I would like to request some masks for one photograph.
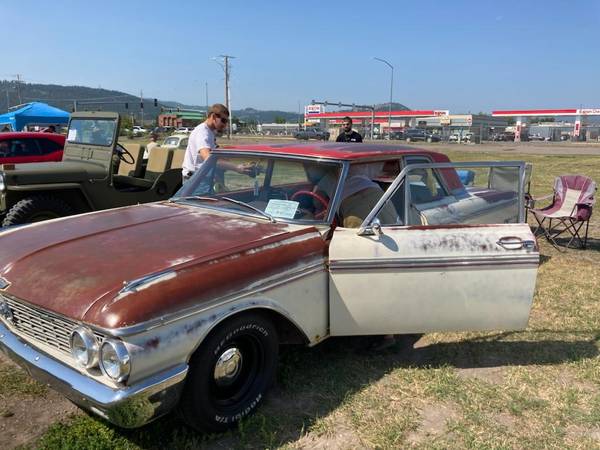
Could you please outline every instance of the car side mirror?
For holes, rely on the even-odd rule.
[[[383,233],[380,220],[378,218],[374,218],[369,226],[359,228],[357,234],[360,236],[366,236],[383,235]]]

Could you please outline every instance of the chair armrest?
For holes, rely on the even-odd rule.
[[[525,194],[525,204],[526,208],[532,209],[535,208],[535,204],[539,201],[554,198],[555,193],[548,195],[539,197],[535,197],[530,194]]]

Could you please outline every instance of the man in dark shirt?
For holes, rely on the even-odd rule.
[[[356,131],[352,130],[352,119],[346,115],[343,120],[342,130],[336,140],[336,142],[362,142],[362,136]]]

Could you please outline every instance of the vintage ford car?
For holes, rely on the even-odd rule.
[[[217,150],[171,200],[65,217],[0,232],[0,349],[37,379],[45,382],[79,405],[122,427],[138,427],[178,407],[188,423],[199,430],[222,431],[257,409],[275,375],[279,344],[300,343],[312,346],[332,336],[423,333],[435,331],[524,329],[528,323],[539,259],[536,242],[523,217],[524,162],[451,164],[445,155],[427,150],[387,145],[322,143],[242,146]],[[465,188],[455,170],[472,170],[475,183]]]

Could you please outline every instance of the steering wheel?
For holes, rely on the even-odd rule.
[[[319,211],[314,214],[314,219],[320,219],[324,218],[326,212],[329,204],[329,201],[319,194],[318,193],[306,190],[301,190],[294,193],[290,198],[290,200],[294,200],[301,196],[307,196],[312,198],[316,200],[320,203],[322,207]]]
[[[135,159],[131,153],[125,148],[118,144],[115,148],[118,158],[122,161],[129,164],[133,164],[135,163]]]

